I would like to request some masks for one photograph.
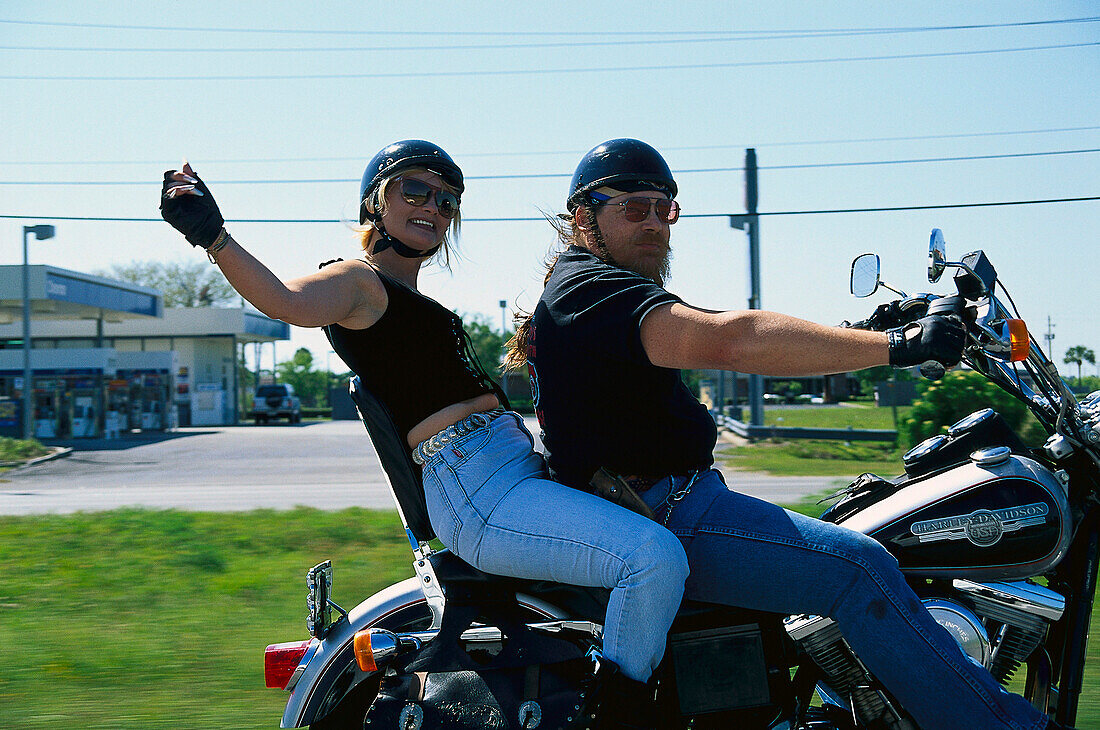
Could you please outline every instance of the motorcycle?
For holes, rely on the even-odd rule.
[[[1075,722],[1081,691],[1100,549],[1100,390],[1079,402],[1028,333],[987,256],[978,250],[950,263],[941,231],[934,229],[930,240],[928,278],[932,284],[953,269],[954,295],[906,294],[882,281],[879,256],[868,253],[854,259],[850,284],[853,295],[867,297],[884,287],[900,296],[852,326],[884,331],[931,314],[954,314],[967,325],[963,363],[1027,405],[1049,436],[1041,446],[1029,446],[993,408],[976,411],[905,453],[903,474],[889,479],[866,473],[836,495],[821,518],[867,534],[885,545],[928,610],[971,657],[1006,687],[1024,669],[1023,695],[1038,709],[1068,726]],[[606,592],[539,581],[522,581],[483,574],[444,549],[435,550],[418,473],[384,406],[355,379],[350,391],[384,468],[412,549],[415,576],[386,588],[347,612],[332,601],[332,563],[325,561],[307,572],[309,640],[268,646],[265,653],[266,686],[290,691],[281,726],[322,728],[433,727],[423,688],[402,696],[397,722],[372,722],[372,703],[413,675],[418,658],[452,643],[481,662],[465,665],[474,674],[491,675],[495,656],[519,656],[538,637],[555,636],[597,667]],[[777,615],[685,601],[669,635],[667,656],[655,676],[658,728],[736,727],[775,730],[844,730],[916,727],[905,711],[868,672],[829,617]],[[469,727],[591,727],[584,696],[592,685],[589,675],[571,678],[577,689],[576,715],[554,722],[536,694],[487,700],[492,721]],[[453,707],[471,701],[462,690],[436,684]],[[942,377],[944,366],[930,361],[920,367],[925,377]],[[448,623],[448,611],[467,619]]]

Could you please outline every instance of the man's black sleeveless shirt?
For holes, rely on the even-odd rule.
[[[585,489],[591,476],[601,465],[624,475],[655,478],[710,467],[717,434],[713,419],[682,382],[679,370],[653,366],[641,343],[640,324],[655,307],[682,300],[641,275],[605,263],[584,249],[572,246],[559,257],[533,315],[527,352],[534,399],[553,478],[571,486]]]
[[[334,350],[370,391],[387,406],[402,437],[425,418],[445,407],[487,393],[499,393],[499,388],[482,372],[463,329],[461,318],[454,312],[375,268],[388,294],[388,304],[381,318],[367,329],[349,329],[334,323],[325,328]]]

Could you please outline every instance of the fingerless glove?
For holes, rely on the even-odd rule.
[[[930,315],[904,326],[888,330],[890,365],[897,367],[909,367],[929,361],[936,361],[948,368],[955,366],[961,359],[962,352],[966,339],[966,329],[957,317],[944,315]]]
[[[215,242],[224,224],[224,220],[212,195],[204,182],[197,175],[191,174],[196,180],[195,188],[204,194],[200,196],[183,194],[176,195],[170,198],[165,196],[172,182],[173,170],[165,171],[160,206],[162,218],[183,235],[192,245],[207,249]]]

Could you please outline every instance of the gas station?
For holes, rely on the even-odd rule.
[[[238,423],[241,413],[237,363],[243,345],[290,339],[289,325],[246,308],[164,308],[161,292],[129,283],[45,265],[27,266],[31,330],[30,365],[33,409],[32,436],[41,439],[99,438],[135,430],[158,431],[186,425],[221,425]],[[0,266],[0,435],[20,437],[24,383],[22,269],[19,265]]]

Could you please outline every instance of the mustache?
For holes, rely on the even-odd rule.
[[[637,243],[645,243],[658,245],[668,250],[672,250],[669,241],[660,234],[655,232],[644,232],[638,234],[634,240]]]

